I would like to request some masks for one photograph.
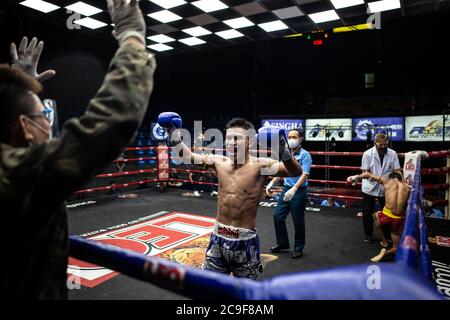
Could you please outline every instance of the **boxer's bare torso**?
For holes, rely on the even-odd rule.
[[[219,184],[217,210],[217,221],[223,224],[241,228],[254,229],[257,211],[260,200],[263,186],[268,176],[261,175],[261,171],[268,162],[261,159],[250,157],[249,162],[242,165],[234,165],[231,159],[225,158],[221,161],[215,161],[214,165]]]
[[[385,202],[385,207],[393,212],[392,213],[398,216],[404,216],[407,208],[407,203],[411,189],[409,185],[404,182],[394,178],[392,179],[385,179],[379,176],[376,176],[369,172],[366,172],[358,176],[361,179],[368,179],[382,183],[384,188]]]
[[[218,193],[217,216],[217,221],[225,225],[241,228],[250,229],[255,229],[257,210],[263,190],[263,186],[266,180],[269,175],[278,176],[293,176],[289,172],[286,166],[290,167],[293,173],[301,173],[301,168],[296,159],[292,158],[288,159],[284,162],[280,162],[268,157],[256,157],[250,156],[250,140],[248,130],[234,127],[227,129],[225,143],[228,156],[212,154],[199,154],[193,152],[182,143],[178,145],[182,148],[184,156],[197,164],[204,164],[213,169],[217,176],[219,185]]]
[[[388,179],[383,181],[383,187],[384,185],[385,195],[385,207],[392,211],[395,215],[400,216],[404,216],[406,211],[407,206],[407,202],[410,194],[411,188],[409,185],[403,182],[396,179]]]

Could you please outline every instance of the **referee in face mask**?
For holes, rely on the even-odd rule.
[[[364,152],[362,159],[362,163],[361,168],[363,172],[369,172],[377,176],[387,179],[392,172],[397,172],[403,177],[398,157],[396,152],[388,147],[389,142],[387,134],[379,133],[375,136],[374,145],[375,146]],[[363,204],[363,218],[364,236],[365,234],[364,242],[371,243],[375,241],[373,238],[373,217],[375,201],[378,198],[381,208],[385,206],[384,188],[378,181],[374,181],[367,179],[363,179],[362,182]]]
[[[285,222],[289,212],[291,212],[295,230],[295,239],[292,254],[292,259],[301,258],[305,244],[305,221],[304,216],[307,200],[307,191],[308,179],[312,162],[311,154],[301,147],[301,143],[303,139],[303,135],[299,130],[295,129],[288,132],[288,143],[292,151],[293,156],[297,159],[303,170],[302,175],[298,177],[285,177],[283,190],[280,196],[274,215],[274,222],[277,244],[271,248],[271,252],[275,253],[289,248],[289,240]],[[270,194],[270,189],[278,178],[275,178],[267,185],[266,192]]]

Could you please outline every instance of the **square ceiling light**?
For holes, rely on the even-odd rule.
[[[288,26],[281,21],[278,20],[278,21],[267,22],[267,23],[258,24],[258,26],[265,30],[267,32],[271,32],[281,30],[288,29]]]
[[[182,31],[189,34],[190,35],[194,37],[197,37],[213,33],[202,27],[198,26],[198,27],[189,28],[187,29],[183,29]]]
[[[185,4],[186,4],[186,1],[182,0],[149,0],[152,2],[156,4],[165,9],[169,9],[175,7]]]
[[[329,10],[325,11],[312,14],[309,15],[310,18],[316,23],[321,23],[340,19],[336,12],[333,10]]]
[[[357,5],[360,5],[365,3],[364,0],[330,0],[335,8],[338,9],[349,7]]]
[[[86,27],[90,29],[97,29],[106,26],[107,24],[97,20],[87,17],[79,20],[75,20],[74,23]]]
[[[152,36],[146,37],[150,40],[161,44],[163,43],[166,43],[175,41],[175,39],[165,35],[161,34],[159,35]]]
[[[236,30],[232,29],[223,31],[219,32],[214,33],[224,39],[231,39],[245,36],[240,32]]]
[[[55,5],[48,2],[43,1],[39,0],[29,0],[19,3],[22,5],[36,10],[44,13],[48,13],[55,10],[59,9],[60,7]]]
[[[244,28],[245,27],[252,26],[255,24],[243,16],[239,18],[231,19],[223,21],[223,23],[227,24],[229,26],[234,29]]]
[[[383,0],[381,1],[372,2],[368,3],[368,4],[370,12],[371,13],[386,11],[396,9],[400,9],[401,7],[400,0]]]
[[[66,10],[67,9],[80,14],[88,17],[95,14],[102,12],[102,10],[100,9],[80,1],[81,2],[78,2],[68,6],[66,6]]]
[[[173,48],[169,46],[164,44],[158,43],[159,44],[155,44],[147,46],[149,49],[154,50],[160,52],[171,50],[173,50]]]
[[[166,23],[182,19],[183,18],[167,10],[163,10],[154,13],[148,14],[148,16],[163,23]]]
[[[227,8],[228,8],[228,6],[218,0],[199,0],[201,1],[197,1],[190,3],[205,12],[211,12],[221,10]]]
[[[198,38],[192,37],[188,38],[177,40],[189,46],[193,46],[206,43],[206,42]]]

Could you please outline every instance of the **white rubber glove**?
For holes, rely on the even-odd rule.
[[[273,186],[274,184],[274,180],[271,180],[268,185],[267,185],[265,190],[267,195],[267,196],[271,196],[271,194],[270,190]]]
[[[284,201],[287,202],[291,201],[297,191],[297,187],[294,186],[286,192],[283,198]]]

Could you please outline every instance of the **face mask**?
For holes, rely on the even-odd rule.
[[[377,147],[378,152],[381,154],[385,154],[387,152],[387,148],[384,147],[380,148]]]
[[[296,149],[300,144],[300,140],[298,139],[289,139],[288,142],[289,147],[293,149]]]
[[[48,136],[47,141],[51,140],[53,137],[53,130],[51,129],[48,131],[45,129],[39,124],[35,121],[31,119],[28,117],[26,117],[27,121],[31,122],[32,124]]]

